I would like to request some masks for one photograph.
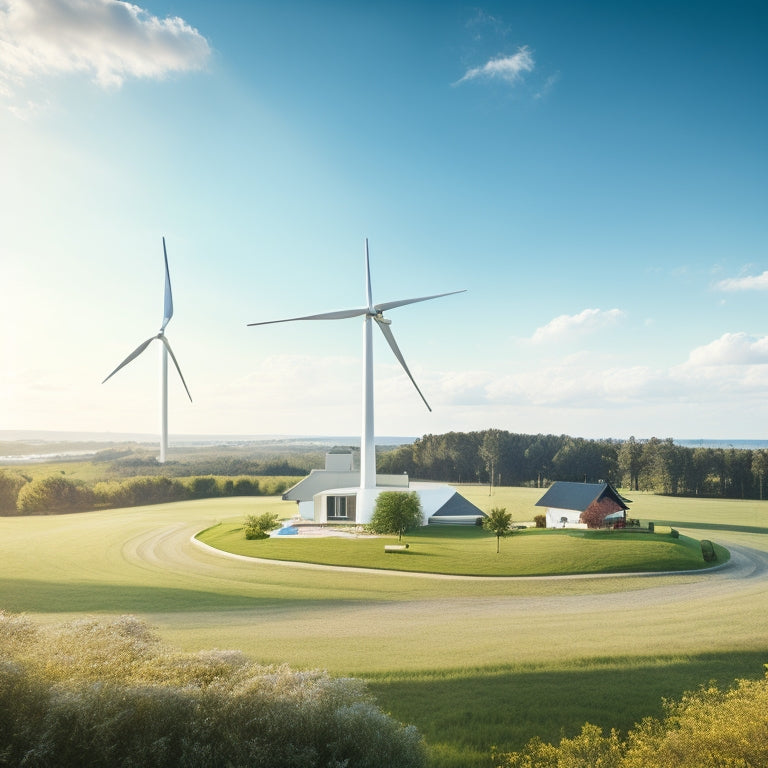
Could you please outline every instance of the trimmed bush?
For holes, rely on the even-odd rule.
[[[536,514],[533,519],[536,528],[546,528],[546,514]]]

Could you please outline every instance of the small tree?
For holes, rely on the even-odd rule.
[[[594,501],[580,514],[580,520],[590,528],[600,528],[603,524],[607,516],[622,509],[616,502],[611,499],[605,497],[599,500]]]
[[[382,534],[397,534],[400,541],[403,534],[412,529],[421,525],[422,519],[422,509],[418,494],[414,492],[383,491],[378,495],[369,528],[373,533]]]
[[[511,525],[512,524],[511,513],[507,513],[506,508],[499,508],[497,507],[490,510],[486,518],[483,519],[483,527],[487,530],[495,534],[497,541],[497,554],[500,550],[500,538],[508,535],[512,532]]]
[[[247,515],[244,527],[245,538],[249,540],[265,539],[269,537],[269,532],[280,527],[277,513],[272,513],[266,512],[259,515]]]

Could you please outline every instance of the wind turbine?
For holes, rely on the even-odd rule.
[[[431,411],[429,404],[416,383],[407,365],[391,331],[391,320],[382,315],[385,311],[406,305],[430,300],[463,292],[463,290],[422,297],[373,304],[370,274],[368,242],[366,237],[365,244],[365,294],[366,306],[359,308],[249,324],[255,326],[301,320],[328,320],[343,319],[362,316],[364,320],[363,333],[363,408],[361,450],[361,489],[376,489],[376,471],[374,425],[373,384],[372,328],[372,320],[376,322],[392,351],[416,389],[427,408]]]
[[[161,341],[160,352],[160,365],[161,435],[159,463],[165,463],[168,444],[168,394],[167,390],[168,378],[168,358],[169,354],[177,370],[191,403],[192,399],[177,360],[165,335],[165,330],[173,315],[173,303],[165,239],[162,237],[165,271],[164,302],[164,314],[159,333],[144,341],[107,376],[102,383],[108,380],[121,369],[137,357],[155,340]]]

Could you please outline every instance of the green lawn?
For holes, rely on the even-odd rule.
[[[768,591],[762,578],[729,579],[729,570],[690,574],[542,579],[476,579],[437,578],[420,574],[322,570],[305,566],[231,558],[197,547],[192,535],[211,526],[237,525],[247,514],[273,510],[289,517],[296,507],[274,498],[229,498],[51,517],[0,518],[0,607],[44,621],[93,614],[137,614],[151,623],[169,643],[184,649],[238,648],[260,661],[366,677],[382,706],[401,720],[416,724],[431,744],[432,768],[488,768],[490,744],[513,750],[534,734],[549,739],[575,734],[586,720],[605,727],[626,728],[647,714],[658,714],[662,696],[674,697],[713,678],[724,684],[738,676],[761,678],[768,653],[764,616],[768,615]],[[768,503],[659,498],[628,492],[634,518],[674,526],[691,539],[709,538],[720,544],[768,551]],[[462,490],[493,506],[507,506],[518,523],[533,519],[537,489],[496,489],[490,498],[487,487]],[[532,533],[501,541],[502,557],[524,543],[546,540]],[[463,539],[483,549],[482,561],[496,559],[494,538]],[[560,535],[549,540],[576,541]]]
[[[362,536],[353,539],[336,537],[306,538],[295,536],[278,536],[263,540],[246,540],[240,523],[219,524],[197,537],[205,543],[222,550],[252,557],[342,566],[444,574],[482,576],[525,576],[696,570],[709,565],[703,561],[699,542],[688,537],[673,538],[667,526],[666,533],[651,534],[639,531],[603,531],[527,529],[504,538],[497,554],[495,536],[477,527],[426,527],[412,532],[403,538],[410,547],[405,553],[385,553],[384,544],[397,543],[397,536],[373,538]],[[720,560],[727,560],[727,552],[721,549]]]

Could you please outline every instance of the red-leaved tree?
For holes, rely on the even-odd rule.
[[[618,503],[612,499],[605,497],[604,498],[594,501],[581,513],[580,518],[581,522],[586,524],[590,528],[597,528],[601,527],[606,517],[611,514],[622,509]]]

